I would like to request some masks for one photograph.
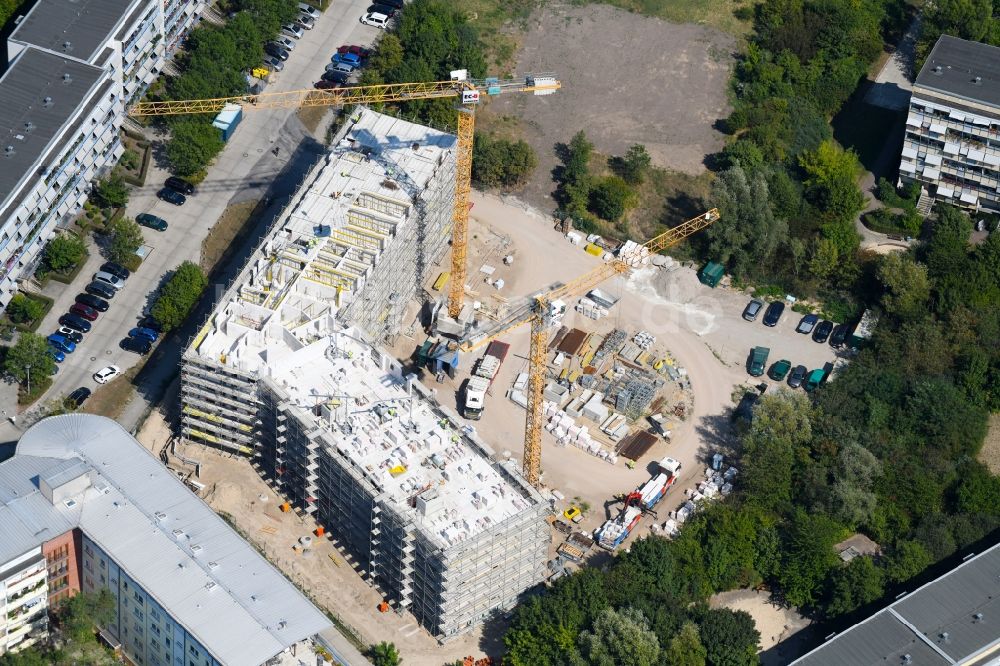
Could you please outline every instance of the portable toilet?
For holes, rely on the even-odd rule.
[[[721,280],[724,275],[725,270],[721,264],[714,262],[709,262],[702,270],[699,274],[699,280],[704,284],[713,288],[715,288]]]

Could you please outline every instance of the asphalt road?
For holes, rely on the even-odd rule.
[[[142,311],[174,268],[185,260],[199,261],[202,240],[230,203],[267,197],[274,202],[273,210],[289,194],[324,148],[308,134],[295,115],[295,109],[256,109],[248,112],[198,190],[183,206],[174,206],[155,198],[168,173],[157,148],[144,187],[133,188],[126,214],[152,213],[168,221],[167,232],[145,231],[146,242],[152,252],[111,302],[111,309],[100,316],[75,352],[66,356],[50,390],[29,411],[19,417],[15,428],[8,421],[0,430],[0,441],[15,441],[21,429],[33,421],[46,401],[82,386],[96,388],[92,373],[112,363],[125,370],[139,362],[138,355],[120,349],[119,343],[142,316]],[[359,0],[334,0],[318,21],[297,43],[282,72],[275,74],[268,91],[282,91],[309,87],[319,78],[337,46],[346,43],[371,45],[381,32],[357,22],[369,3]],[[158,400],[176,369],[185,338],[161,345],[174,348],[172,354],[157,350],[138,380],[145,383],[120,420],[125,427],[133,430],[150,406]],[[95,244],[87,265],[72,286],[51,282],[44,292],[55,299],[55,304],[37,331],[45,336],[57,329],[59,320],[104,260]],[[13,391],[3,391],[0,400],[6,413],[14,414]],[[214,285],[209,289],[218,293],[221,289]],[[263,215],[268,222],[273,216]]]

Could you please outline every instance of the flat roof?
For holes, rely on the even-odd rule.
[[[838,635],[792,663],[799,666],[816,666],[834,664],[841,666],[870,666],[905,663],[905,656],[909,655],[914,666],[960,663],[971,663],[1000,645],[997,623],[1000,619],[1000,543],[955,568]]]
[[[9,40],[27,43],[85,61],[90,61],[100,48],[111,38],[115,28],[121,21],[135,0],[39,0],[10,35]],[[145,0],[147,5],[152,6],[150,0]],[[64,46],[69,41],[69,47]]]
[[[1000,108],[1000,48],[943,34],[932,49],[916,79],[915,86]]]
[[[14,61],[0,80],[0,203],[5,202],[24,179],[38,177],[35,168],[48,152],[51,144],[60,131],[78,111],[93,89],[105,75],[104,70],[72,59],[28,47]],[[10,153],[5,149],[9,146],[14,150]]]
[[[4,535],[2,550],[27,552],[31,543],[38,545],[77,526],[221,662],[227,664],[261,664],[290,646],[331,626],[327,617],[115,421],[95,415],[72,414],[46,418],[23,433],[12,458],[0,464],[0,530]],[[52,484],[74,483],[86,474],[84,488],[52,505],[37,488],[40,478]]]

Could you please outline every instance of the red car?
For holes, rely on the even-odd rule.
[[[332,81],[328,81],[322,80],[314,83],[314,88],[321,90],[336,89],[342,84]]]
[[[69,309],[70,312],[90,321],[95,321],[98,317],[98,313],[95,309],[81,303],[74,303]]]
[[[370,54],[370,50],[361,46],[353,45],[343,45],[338,48],[337,52],[342,54],[349,53],[353,54],[362,59],[366,59]]]

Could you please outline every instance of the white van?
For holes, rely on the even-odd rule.
[[[298,5],[299,11],[313,18],[314,20],[320,18],[320,13],[318,9],[304,2],[300,2]]]
[[[384,14],[372,12],[373,13],[368,13],[361,17],[360,22],[363,24],[379,28],[380,29],[385,29],[390,18]]]

